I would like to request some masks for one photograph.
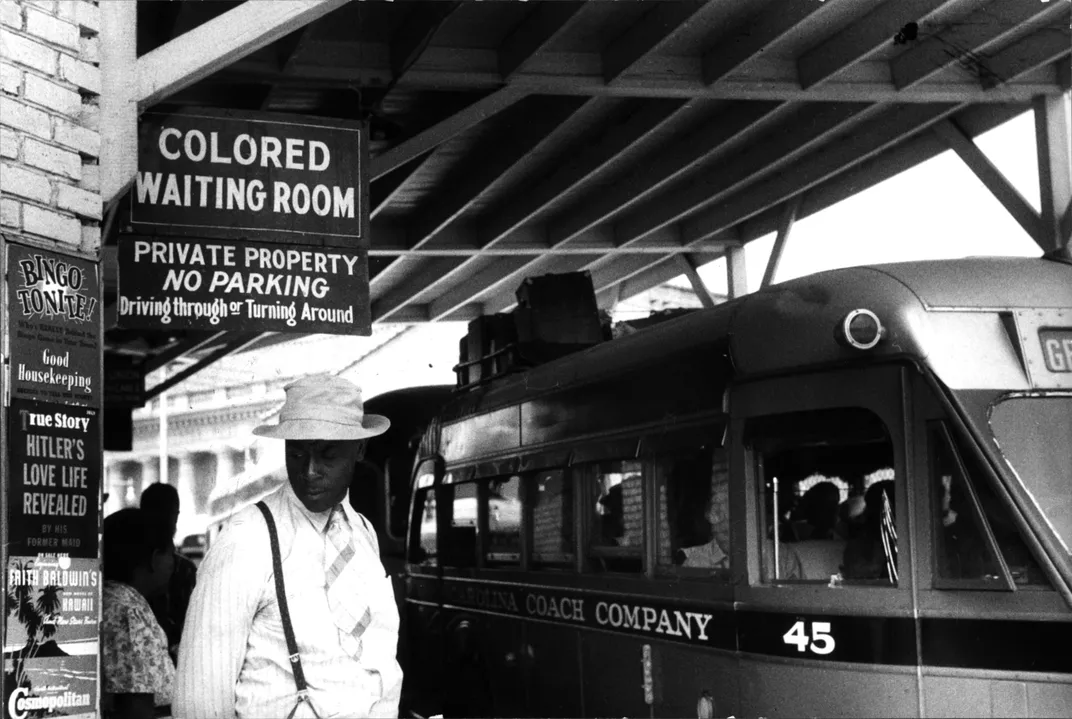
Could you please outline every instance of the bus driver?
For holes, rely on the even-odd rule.
[[[388,430],[388,418],[364,413],[359,387],[341,378],[321,374],[299,380],[286,387],[286,399],[277,425],[258,426],[253,434],[285,440],[288,482],[258,505],[241,511],[211,546],[200,569],[180,648],[174,708],[178,719],[331,716],[397,717],[403,672],[396,661],[399,619],[391,582],[381,563],[376,535],[365,518],[351,508],[348,495],[356,464],[363,458],[366,440]]]

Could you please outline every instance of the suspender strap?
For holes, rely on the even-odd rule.
[[[284,581],[280,549],[276,527],[272,514],[266,504],[262,501],[256,504],[266,521],[269,534],[273,559],[273,570],[277,599],[283,625],[284,633],[295,682],[300,698],[307,697],[307,686],[296,642],[285,593]]]

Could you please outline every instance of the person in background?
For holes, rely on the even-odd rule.
[[[172,571],[174,551],[167,528],[151,519],[141,509],[127,508],[110,515],[103,521],[102,540],[102,567],[104,580],[102,592],[102,617],[100,633],[103,694],[101,703],[102,715],[107,719],[141,719],[160,715],[170,702],[175,669],[168,653],[167,637],[153,614],[147,600],[166,590]]]
[[[278,424],[257,427],[253,434],[284,440],[288,482],[261,502],[238,513],[210,546],[200,570],[180,648],[174,710],[179,719],[293,717],[397,717],[403,675],[396,658],[399,618],[393,587],[381,561],[376,534],[368,521],[351,507],[348,494],[357,463],[363,458],[367,440],[388,430],[388,418],[364,413],[360,389],[349,381],[329,375],[317,375],[289,384]],[[292,630],[294,651],[289,650],[288,630]],[[273,526],[279,555],[273,551]]]
[[[140,507],[149,519],[164,526],[172,539],[173,563],[174,568],[166,590],[149,602],[154,614],[167,636],[170,656],[176,661],[188,605],[196,583],[197,568],[194,562],[174,550],[174,540],[177,530],[177,523],[180,512],[180,499],[174,486],[157,482],[147,487],[142,493]]]

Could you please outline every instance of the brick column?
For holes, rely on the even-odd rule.
[[[98,159],[100,153],[99,98],[101,87],[97,35],[100,29],[100,8],[90,0],[37,1],[5,0],[0,5],[0,179],[0,228],[17,231],[48,246],[96,259],[100,249],[102,208]]]

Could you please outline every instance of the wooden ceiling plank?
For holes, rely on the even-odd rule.
[[[813,0],[776,0],[765,5],[757,15],[712,43],[710,49],[704,53],[702,61],[702,82],[709,86],[735,71],[766,50],[808,17],[824,8],[824,3]]]
[[[138,58],[135,98],[139,108],[144,109],[253,52],[264,47],[349,2],[349,0],[275,0],[270,3],[243,3]]]
[[[770,207],[781,203],[793,196],[898,143],[936,123],[960,109],[957,105],[946,104],[933,106],[898,106],[860,125],[844,137],[803,158],[778,174],[748,186],[747,190],[718,205],[690,217],[683,222],[684,239],[687,244],[709,238]]]
[[[863,59],[876,50],[893,42],[893,38],[907,23],[914,22],[919,23],[936,10],[948,4],[953,0],[889,0],[856,20],[833,36],[805,52],[796,60],[801,88],[807,89],[829,78],[849,66]]]
[[[613,126],[594,144],[586,145],[580,153],[567,158],[554,172],[534,187],[520,191],[507,201],[503,202],[501,211],[486,220],[481,229],[481,242],[486,247],[502,240],[558,199],[576,190],[602,171],[617,158],[678,117],[683,105],[663,101],[645,104],[624,122]]]
[[[1007,81],[1023,73],[1025,67],[1034,67],[1063,59],[1064,66],[1069,64],[1068,56],[1072,51],[1072,34],[1067,24],[1055,25],[1042,28],[988,56],[987,64],[990,72],[984,79],[984,87],[988,81],[991,87]]]
[[[419,219],[409,229],[413,248],[422,246],[458,217],[495,182],[532,152],[547,136],[576,112],[583,111],[584,105],[575,101],[554,104],[541,116],[531,116],[524,124],[498,129],[479,143],[469,154],[469,159],[456,166],[443,181],[443,190],[437,193],[432,205],[420,208],[416,215]]]
[[[404,279],[377,299],[372,302],[371,313],[373,322],[385,321],[401,308],[405,306],[418,294],[439,277],[451,271],[465,260],[463,258],[447,257],[429,257],[421,260],[411,271],[407,272]]]
[[[732,107],[695,131],[673,142],[637,164],[637,168],[595,198],[584,198],[565,213],[551,220],[548,233],[550,244],[555,245],[569,240],[605,221],[616,213],[648,196],[687,173],[729,144],[754,131],[758,123],[779,110],[775,104],[741,104]]]
[[[424,155],[416,157],[408,163],[377,179],[370,187],[370,219],[375,219],[402,193],[410,179],[417,175],[435,153],[434,150]]]
[[[710,204],[724,201],[745,186],[786,166],[845,130],[846,125],[857,120],[864,113],[874,111],[873,106],[845,103],[807,106],[787,121],[786,125],[773,129],[763,138],[744,148],[709,172],[685,185],[670,188],[629,211],[615,221],[615,235],[619,245],[629,244]]]
[[[407,15],[390,40],[390,64],[397,85],[405,74],[421,55],[443,23],[462,5],[458,2],[439,2],[409,6]]]
[[[1042,217],[972,140],[951,120],[946,119],[935,124],[933,130],[949,148],[953,150],[1021,226],[1034,241],[1039,242]]]
[[[300,29],[281,39],[277,44],[279,46],[277,58],[279,76],[287,76],[293,73],[296,59],[311,42],[311,31],[315,23],[311,22]],[[261,104],[261,112],[269,109],[275,97],[278,83],[272,82]]]
[[[507,81],[527,62],[561,35],[571,26],[587,3],[583,2],[546,2],[538,4],[519,26],[502,42],[498,49],[498,70],[503,81]]]
[[[913,46],[890,62],[891,75],[896,89],[904,90],[955,64],[959,64],[968,74],[983,80],[992,75],[987,56],[981,53],[985,47],[1000,40],[1027,22],[1063,18],[1067,24],[1067,3],[1022,2],[1018,0],[994,0],[965,17],[922,38]]]
[[[497,287],[515,275],[517,271],[530,262],[530,257],[508,257],[497,260],[480,271],[467,276],[464,280],[456,281],[451,288],[439,296],[429,304],[429,319],[434,321],[448,315],[460,307],[470,303],[477,297]]]
[[[370,161],[370,174],[373,179],[379,178],[409,161],[437,147],[441,144],[513,105],[528,95],[527,91],[508,86],[493,92],[450,117],[443,120],[413,137],[403,141]]]
[[[602,52],[603,80],[609,84],[628,72],[647,56],[655,53],[675,35],[689,27],[690,21],[708,4],[702,0],[691,0],[682,2],[667,2],[655,3],[654,7],[605,48]]]

